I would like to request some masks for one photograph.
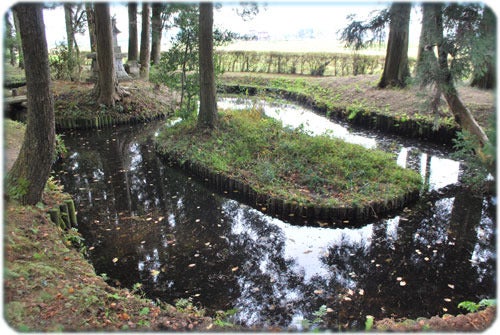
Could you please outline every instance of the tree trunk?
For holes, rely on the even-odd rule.
[[[95,17],[93,8],[91,3],[86,2],[85,4],[85,8],[87,17],[87,21],[89,33],[89,37],[90,43],[91,52],[96,52],[96,40],[95,21]]]
[[[11,23],[10,16],[10,11],[7,11],[4,15],[4,19],[6,27],[5,26],[6,31],[5,32],[6,36],[5,43],[6,41],[6,46],[9,51],[10,64],[14,67],[16,65],[15,40],[15,33],[13,24]]]
[[[137,2],[129,2],[128,5],[129,32],[128,55],[128,61],[138,61],[138,44],[137,21]]]
[[[115,67],[114,66],[114,49],[112,39],[112,26],[109,8],[109,4],[105,3],[95,3],[94,6],[95,10],[96,36],[97,58],[98,70],[98,80],[96,84],[97,103],[109,106],[114,106],[115,101],[119,100],[120,96],[118,90],[118,84]]]
[[[142,3],[142,27],[141,32],[140,55],[140,77],[143,79],[149,79],[150,57],[150,3]]]
[[[417,60],[415,70],[416,75],[419,76],[425,75],[428,71],[428,67],[431,62],[432,61],[428,59],[429,53],[425,51],[433,45],[432,39],[435,34],[433,31],[436,28],[432,21],[433,18],[432,13],[432,4],[428,3],[422,3],[422,24],[420,36],[418,49]]]
[[[55,140],[54,107],[53,97],[50,87],[50,77],[47,45],[42,11],[43,3],[17,4],[14,9],[19,19],[19,26],[25,62],[25,70],[27,89],[27,99],[28,111],[26,133],[21,149],[8,177],[9,187],[26,187],[25,193],[20,200],[25,205],[34,205],[41,200],[44,188],[49,175],[54,157]]]
[[[443,18],[442,14],[443,4],[439,3],[432,4],[433,11],[432,15],[434,24],[435,40],[438,52],[438,61],[439,71],[437,75],[437,82],[438,88],[443,94],[451,111],[459,125],[470,133],[477,137],[481,145],[488,143],[489,139],[483,130],[476,121],[470,111],[461,100],[455,87],[453,81],[448,65],[448,51],[446,48],[445,40],[443,37]],[[434,57],[433,47],[428,52]]]
[[[212,129],[217,126],[218,118],[216,99],[215,77],[213,59],[213,3],[200,3],[199,24],[199,60],[200,82],[200,106],[198,120],[198,126],[202,128],[208,128]]]
[[[23,69],[24,69],[24,57],[22,47],[19,23],[19,20],[18,15],[16,11],[13,11],[13,16],[15,29],[16,33],[15,38],[16,36],[16,49],[17,49],[19,53],[18,58],[19,56],[19,61],[18,66]]]
[[[380,88],[384,88],[388,86],[401,87],[405,87],[407,78],[410,76],[408,64],[408,51],[409,29],[409,23],[411,8],[411,3],[392,3],[390,10],[390,28],[384,68],[382,76],[378,86]]]
[[[67,40],[68,58],[68,72],[71,81],[74,81],[75,79],[73,75],[75,66],[75,53],[74,49],[75,41],[75,36],[73,26],[73,9],[71,3],[64,3],[63,8],[64,6],[65,18],[65,23]]]
[[[162,13],[165,7],[163,3],[153,3],[152,8],[152,17],[151,24],[152,22],[151,56],[151,60],[152,64],[158,64],[160,60],[161,54],[161,50],[162,30],[163,26],[162,17]]]

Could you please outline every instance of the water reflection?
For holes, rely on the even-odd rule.
[[[117,284],[131,288],[136,282],[141,282],[148,296],[172,303],[179,298],[187,298],[211,311],[238,308],[234,321],[258,329],[281,327],[300,329],[300,319],[315,319],[314,314],[323,304],[330,308],[322,327],[363,329],[365,315],[406,317],[430,316],[446,312],[455,313],[458,302],[495,296],[495,209],[490,199],[476,198],[466,192],[435,192],[433,196],[392,218],[375,221],[362,227],[328,228],[294,226],[213,192],[202,183],[163,163],[155,154],[150,138],[161,125],[143,126],[67,134],[65,140],[70,152],[68,157],[58,168],[58,175],[78,206],[79,226],[89,248],[91,260],[98,273],[105,273]],[[399,158],[411,167],[417,167],[433,189],[447,183],[441,175],[451,174],[446,157],[433,154],[433,148],[423,150],[413,145],[396,144],[405,148]]]

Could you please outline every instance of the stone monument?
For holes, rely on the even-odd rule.
[[[121,52],[121,48],[118,44],[117,37],[118,33],[120,33],[116,26],[116,18],[112,17],[112,33],[113,37],[114,57],[114,65],[118,81],[124,81],[131,80],[131,77],[127,73],[124,68],[122,59],[128,54]],[[91,53],[86,57],[92,59],[92,67],[91,65],[92,71],[91,76],[89,79],[90,81],[95,82],[98,80],[98,68],[96,58],[96,53]]]

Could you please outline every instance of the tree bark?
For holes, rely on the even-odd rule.
[[[9,187],[21,187],[22,183],[27,183],[26,193],[21,197],[21,203],[25,205],[34,205],[41,200],[44,188],[49,175],[54,157],[55,143],[54,104],[53,97],[50,87],[50,77],[47,46],[42,9],[43,3],[17,4],[14,9],[19,20],[19,29],[25,62],[25,72],[26,78],[28,111],[26,133],[19,155],[9,173],[8,179]]]
[[[384,88],[388,86],[401,87],[405,87],[407,78],[410,76],[408,64],[408,50],[409,28],[409,23],[411,8],[411,3],[392,3],[390,10],[390,28],[384,68],[382,76],[378,86],[380,88]]]
[[[5,27],[6,31],[5,32],[6,36],[5,43],[6,41],[6,46],[9,51],[10,65],[15,66],[17,62],[16,63],[15,42],[15,32],[14,27],[10,20],[10,11],[7,11],[4,15]]]
[[[129,32],[128,55],[128,61],[138,61],[138,43],[137,20],[137,2],[129,2],[128,5]]]
[[[63,8],[64,6],[65,18],[65,23],[67,40],[68,58],[68,70],[70,77],[70,81],[74,81],[75,79],[73,75],[76,64],[75,59],[75,53],[74,49],[75,43],[75,35],[73,25],[74,27],[73,18],[73,9],[71,3],[64,3]]]
[[[482,146],[490,141],[483,130],[476,121],[470,111],[461,100],[455,87],[448,65],[448,52],[443,35],[443,18],[442,14],[443,4],[439,3],[436,3],[432,5],[433,12],[432,15],[434,24],[435,40],[438,52],[438,59],[437,59],[439,70],[437,77],[437,85],[445,98],[450,109],[459,125],[470,133],[477,137],[478,140]],[[435,58],[433,49],[427,51]]]
[[[142,3],[142,27],[141,32],[140,55],[140,77],[143,79],[149,79],[150,57],[151,57],[150,50],[150,3]]]
[[[161,45],[163,24],[162,19],[162,13],[165,7],[164,3],[152,3],[152,17],[151,24],[152,22],[151,55],[151,60],[152,64],[158,64],[160,60],[161,54]]]
[[[213,3],[200,3],[199,24],[199,60],[200,82],[200,104],[198,120],[198,126],[201,128],[207,128],[212,129],[217,126],[218,118],[216,99],[215,77],[213,59]]]
[[[19,68],[25,69],[24,68],[24,57],[22,47],[20,31],[18,15],[16,11],[13,11],[13,17],[16,34],[15,36],[16,38],[16,49],[17,49],[19,53],[18,58],[19,56],[19,62],[18,64]]]
[[[118,84],[115,67],[114,66],[114,49],[112,39],[112,28],[109,8],[109,4],[105,3],[94,3],[95,13],[96,32],[97,62],[99,70],[98,73],[98,80],[96,84],[97,103],[109,106],[114,106],[115,102],[121,98],[118,91]]]
[[[428,59],[429,53],[425,51],[434,44],[432,40],[435,34],[432,30],[436,28],[432,21],[433,20],[432,11],[432,3],[422,3],[422,23],[417,56],[417,60],[415,70],[417,76],[425,75],[428,71],[428,68],[431,61]]]
[[[85,2],[85,7],[87,18],[88,29],[89,33],[89,37],[91,52],[96,52],[96,40],[95,21],[95,17],[93,8],[91,3]]]

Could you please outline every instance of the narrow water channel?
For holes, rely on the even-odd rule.
[[[355,132],[332,123],[332,134],[364,145],[394,152],[399,164],[418,170],[434,194],[395,216],[380,219],[359,227],[346,226],[341,228],[302,226],[269,216],[238,201],[229,194],[217,194],[208,186],[184,172],[168,166],[155,154],[152,138],[165,122],[154,124],[66,133],[64,139],[69,152],[55,172],[67,191],[73,195],[78,209],[79,230],[85,239],[90,259],[98,274],[105,273],[113,284],[128,287],[140,282],[147,296],[174,304],[177,299],[189,299],[194,305],[206,308],[209,314],[219,310],[237,309],[231,321],[256,329],[304,329],[305,320],[312,322],[323,305],[326,313],[317,326],[338,329],[363,329],[366,314],[377,317],[424,317],[460,312],[456,306],[463,300],[477,300],[496,297],[495,198],[478,198],[461,189],[442,190],[462,177],[460,163],[450,159],[447,150],[435,146],[369,133]],[[281,118],[288,124],[301,120],[306,131],[314,132],[332,122],[292,104],[271,104],[262,102],[266,113]],[[219,107],[248,105],[247,101],[224,99],[219,102]]]

